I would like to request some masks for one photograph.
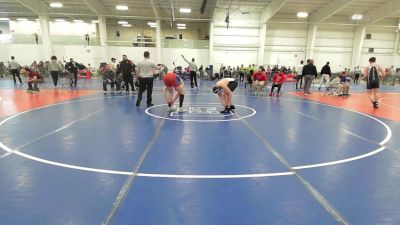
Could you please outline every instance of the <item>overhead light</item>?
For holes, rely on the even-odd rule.
[[[123,27],[131,27],[133,25],[129,24],[122,24]]]
[[[185,27],[177,27],[177,29],[183,30],[187,28]]]
[[[306,12],[298,12],[297,15],[297,17],[301,18],[305,18],[308,17],[308,13]]]
[[[99,21],[97,20],[92,20],[91,23],[99,23]]]
[[[63,7],[63,4],[59,2],[52,2],[51,4],[50,2],[50,7],[55,8],[59,8]]]
[[[151,28],[156,28],[158,26],[154,25],[150,25]]]
[[[179,12],[180,11],[182,13],[191,13],[191,9],[189,8],[180,8]]]
[[[40,21],[40,19],[35,19],[35,21]]]
[[[128,22],[126,21],[118,21],[118,24],[124,25],[122,24],[128,24]]]
[[[72,20],[76,23],[84,23],[84,21],[82,20]]]
[[[124,5],[117,5],[116,8],[118,10],[125,10],[123,11],[128,10],[128,6]]]
[[[64,19],[55,19],[56,22],[66,22],[66,20]]]
[[[7,18],[0,18],[0,21],[9,21],[11,19]]]
[[[155,22],[148,22],[147,24],[150,26],[156,26],[158,24]]]
[[[360,20],[364,17],[360,14],[355,14],[351,17],[352,19],[353,20]]]
[[[181,24],[180,23],[176,24],[178,27],[186,27],[186,24]]]
[[[28,19],[24,18],[17,18],[17,21],[28,21]]]

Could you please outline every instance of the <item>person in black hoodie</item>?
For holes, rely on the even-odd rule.
[[[73,83],[76,88],[77,84],[78,68],[78,64],[72,59],[74,58],[70,58],[70,62],[66,63],[65,68],[67,71],[74,75],[74,82],[71,82],[70,84],[71,88]]]
[[[133,93],[136,93],[133,81],[133,72],[135,72],[135,65],[130,59],[129,61],[126,55],[123,55],[123,59],[119,64],[119,66],[117,74],[122,74],[122,78],[125,84],[126,93],[129,94],[129,86],[130,84]]]
[[[328,88],[330,84],[331,70],[329,64],[331,63],[327,62],[325,66],[324,65],[322,69],[321,70],[321,78],[319,86],[319,90],[321,90],[322,83],[323,84],[324,84],[327,90],[327,88]]]
[[[311,59],[307,62],[309,63],[303,67],[302,74],[304,77],[305,82],[304,87],[304,95],[306,95],[311,94],[310,89],[311,86],[313,81],[318,74],[316,67],[313,65],[315,60]]]

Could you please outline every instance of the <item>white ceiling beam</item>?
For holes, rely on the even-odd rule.
[[[332,16],[353,2],[355,1],[353,0],[333,0],[316,11],[316,13],[313,13],[310,17],[310,22],[315,23],[320,23]]]
[[[382,20],[395,14],[400,13],[400,1],[398,0],[394,1],[392,1],[386,4],[382,4],[380,7],[371,9],[371,10],[366,13],[365,16],[366,21],[365,24],[369,25],[374,24]]]
[[[216,14],[215,14],[217,6],[219,6],[219,4],[221,0],[217,0],[214,7],[212,7],[211,14],[211,18],[212,20],[216,19],[214,18]]]
[[[46,13],[48,12],[47,8],[42,4],[42,1],[38,0],[17,0],[17,2],[34,12],[35,14],[39,14]]]
[[[157,19],[159,19],[159,14],[155,6],[154,0],[151,0],[151,3],[154,14]]]
[[[99,16],[107,14],[107,12],[106,8],[102,5],[100,1],[96,0],[83,0],[83,1],[95,14]]]
[[[263,23],[265,23],[275,15],[284,5],[288,0],[273,0],[269,5],[262,10],[263,13],[262,14],[260,17],[260,21]]]

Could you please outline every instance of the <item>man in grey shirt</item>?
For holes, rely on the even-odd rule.
[[[21,85],[22,83],[23,85],[19,72],[20,65],[15,61],[15,57],[13,56],[11,56],[11,61],[10,61],[8,66],[11,74],[12,74],[14,82],[15,85],[16,83],[16,78],[17,76],[19,80]]]
[[[138,63],[136,77],[139,82],[139,91],[136,106],[139,107],[142,99],[142,95],[145,90],[147,90],[147,107],[149,107],[153,106],[152,102],[153,80],[153,70],[155,70],[157,66],[156,64],[151,61],[150,60],[150,54],[147,50],[144,53],[144,60]]]
[[[313,81],[318,74],[317,70],[314,64],[314,60],[313,59],[309,59],[308,62],[308,64],[304,66],[302,70],[302,74],[304,77],[305,82],[304,87],[304,95],[306,96],[310,94],[311,94],[310,89],[311,86]]]
[[[192,58],[192,62],[190,62],[183,56],[185,55],[181,55],[184,60],[189,64],[190,71],[191,87],[192,88],[193,88],[195,84],[196,88],[198,88],[197,79],[197,74],[198,68],[194,58]]]

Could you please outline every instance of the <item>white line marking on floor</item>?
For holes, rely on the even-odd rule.
[[[145,177],[164,178],[174,178],[197,179],[221,179],[244,178],[267,177],[282,176],[295,175],[289,171],[284,172],[251,174],[216,175],[194,175],[172,174],[162,174],[142,173],[138,173],[137,176]],[[12,149],[0,142],[0,147],[4,150],[28,159],[56,166],[73,169],[92,172],[112,174],[123,175],[133,175],[133,172],[110,170],[86,167],[68,164],[61,163],[32,156],[21,152],[12,150]],[[292,169],[298,170],[329,166],[353,161],[365,158],[376,154],[386,149],[385,147],[382,147],[362,155],[340,160],[316,164],[296,166]],[[385,138],[379,144],[382,146],[386,144],[392,137],[392,132],[389,126],[378,119],[366,114],[349,109],[316,102],[283,98],[278,99],[297,102],[306,102],[310,104],[314,104],[341,109],[365,116],[378,122],[386,128],[387,134]],[[26,111],[9,117],[0,122],[0,127],[9,120],[26,113],[33,111],[54,106],[85,101],[100,100],[106,98],[113,98],[111,97],[103,97],[97,98],[84,99],[73,101],[64,102],[35,109]],[[124,96],[114,96],[117,97],[126,97]],[[269,96],[264,98],[270,98]]]

